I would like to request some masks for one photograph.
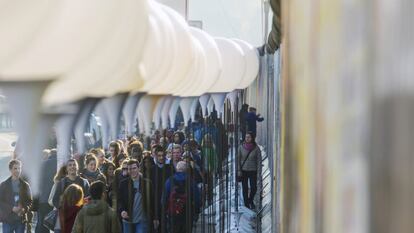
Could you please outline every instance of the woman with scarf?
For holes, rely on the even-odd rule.
[[[245,136],[244,142],[239,146],[238,151],[238,176],[242,177],[241,181],[242,181],[243,198],[245,206],[251,209],[255,209],[254,201],[254,197],[257,191],[257,180],[258,172],[260,172],[261,160],[261,152],[260,148],[256,145],[254,134],[251,132],[247,132]],[[250,183],[250,193],[249,190],[249,185]]]
[[[81,173],[81,177],[87,179],[90,185],[92,182],[99,180],[105,183],[106,185],[106,177],[102,174],[98,168],[97,163],[98,165],[98,160],[96,156],[91,153],[86,156],[85,157],[85,168],[83,172]]]

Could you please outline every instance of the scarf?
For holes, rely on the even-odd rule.
[[[90,172],[89,170],[85,169],[83,173],[85,176],[90,178],[97,179],[99,174],[100,174],[99,170],[97,170],[94,172]]]
[[[255,144],[251,143],[245,143],[244,142],[243,147],[250,152],[251,151],[255,148]]]

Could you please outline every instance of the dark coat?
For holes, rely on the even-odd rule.
[[[20,178],[19,203],[25,211],[23,215],[19,217],[19,216],[12,211],[14,204],[14,200],[12,188],[12,181],[10,176],[9,178],[0,184],[0,222],[10,223],[27,222],[27,212],[31,207],[33,202],[30,187],[27,182]]]
[[[161,168],[156,165],[154,168],[154,196],[155,198],[154,203],[155,217],[159,220],[163,220],[163,217],[165,217],[165,210],[161,207],[161,203],[162,193],[164,192],[165,188],[165,184],[169,177],[173,175],[174,173],[174,169],[172,165],[170,164],[163,164],[165,165]]]
[[[248,108],[248,104],[247,106],[243,106],[239,113],[239,118],[240,130],[243,132],[245,132],[247,128],[247,127],[246,123],[247,125],[246,119],[248,111],[247,112]]]
[[[133,186],[133,182],[131,178],[127,178],[129,179],[124,180],[120,183],[118,197],[118,211],[119,215],[122,211],[126,211],[130,217],[132,216],[135,193]],[[142,202],[143,210],[147,218],[150,222],[150,226],[152,226],[153,214],[153,192],[152,183],[149,179],[145,179],[140,176],[140,185],[137,191],[141,192],[142,196]]]
[[[51,155],[48,159],[44,161],[42,165],[41,176],[40,190],[39,197],[39,203],[48,203],[48,199],[52,188],[54,183],[53,179],[56,173],[57,167],[57,160],[56,155]]]

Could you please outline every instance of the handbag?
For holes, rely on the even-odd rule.
[[[58,209],[54,209],[48,213],[45,217],[43,223],[44,227],[45,227],[50,230],[54,231],[57,220],[58,214]]]
[[[253,149],[250,151],[249,151],[245,159],[241,165],[240,167],[241,171],[242,169],[250,155],[253,150]],[[238,182],[242,182],[242,175],[237,175],[236,180]]]

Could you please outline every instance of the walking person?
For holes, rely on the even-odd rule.
[[[259,114],[256,114],[256,108],[252,107],[249,107],[249,111],[246,116],[247,128],[248,131],[253,133],[254,136],[256,136],[257,128],[257,122],[261,122],[265,119]]]
[[[67,176],[61,179],[56,185],[55,194],[54,192],[53,200],[53,204],[55,208],[59,208],[60,206],[60,200],[61,196],[67,187],[72,184],[76,184],[80,186],[82,189],[83,193],[85,196],[89,196],[89,182],[85,179],[79,176],[78,173],[78,164],[76,160],[74,159],[69,159],[66,165]]]
[[[162,196],[162,207],[166,210],[168,222],[167,228],[169,233],[191,233],[193,224],[195,222],[200,211],[200,193],[196,185],[186,172],[188,168],[186,161],[180,161],[177,165],[177,172],[166,181],[165,186],[165,191]]]
[[[118,157],[121,153],[121,147],[118,141],[112,141],[109,145],[109,151],[110,155],[109,160],[113,162],[117,168],[120,166],[120,162]]]
[[[72,231],[73,225],[77,215],[83,205],[84,200],[84,196],[82,188],[76,184],[70,184],[65,190],[61,198],[58,210],[59,222],[60,230],[55,228],[55,233],[71,233]]]
[[[90,153],[85,158],[85,168],[81,174],[81,177],[87,179],[89,183],[99,180],[105,183],[106,183],[106,178],[98,168],[98,160],[96,156],[94,154]]]
[[[104,175],[106,178],[106,184],[107,188],[106,193],[107,201],[109,205],[110,206],[115,209],[116,209],[117,191],[118,188],[116,187],[115,176],[115,165],[111,162],[106,162],[104,166]]]
[[[48,202],[48,204],[52,207],[54,207],[53,200],[54,195],[56,191],[56,187],[60,180],[67,176],[67,172],[66,165],[64,165],[60,167],[56,173],[53,179],[53,185],[49,195]]]
[[[156,147],[155,150],[154,182],[153,181],[154,191],[154,228],[159,232],[166,233],[166,213],[165,208],[161,208],[161,202],[162,194],[165,190],[165,184],[168,178],[174,173],[174,169],[171,164],[166,164],[166,154],[164,148],[160,147]]]
[[[244,143],[241,144],[238,149],[238,162],[239,160],[238,169],[238,176],[242,177],[242,185],[244,205],[251,209],[255,209],[254,198],[257,191],[257,177],[260,170],[261,162],[261,151],[257,144],[256,145],[254,134],[251,132],[247,132]],[[250,184],[250,189],[248,188]]]
[[[3,224],[2,229],[3,233],[24,233],[27,220],[27,214],[31,207],[33,201],[31,192],[29,184],[20,177],[22,164],[19,160],[14,159],[9,162],[8,168],[9,167],[10,174],[11,174],[9,178],[4,181],[0,185],[0,220]]]
[[[73,227],[72,233],[120,233],[121,231],[119,221],[115,211],[106,203],[106,185],[101,181],[95,181],[90,186],[90,190],[91,201],[84,206],[79,212],[75,220]]]
[[[127,162],[128,168],[129,178],[121,182],[119,190],[118,201],[119,212],[122,218],[123,232],[126,233],[147,233],[152,232],[153,226],[153,222],[149,222],[153,217],[153,209],[152,202],[153,195],[152,188],[152,183],[148,179],[144,179],[140,173],[138,160],[132,159]]]
[[[56,149],[52,149],[47,159],[43,162],[42,166],[41,175],[41,179],[39,197],[39,206],[37,212],[37,222],[35,230],[35,233],[50,233],[49,229],[43,226],[43,221],[46,215],[53,209],[48,203],[49,196],[51,191],[54,184],[53,179],[55,175],[55,172],[57,168],[57,153]]]
[[[217,156],[216,147],[210,134],[205,134],[201,144],[201,146],[203,166],[202,168],[205,185],[205,194],[208,205],[212,204],[213,200],[213,189],[215,185],[215,180],[217,168],[218,159]]]

